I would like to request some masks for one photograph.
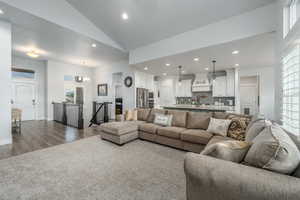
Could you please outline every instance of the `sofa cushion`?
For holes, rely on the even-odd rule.
[[[207,146],[209,146],[216,143],[224,141],[233,140],[232,138],[221,136],[213,136],[208,143]]]
[[[177,127],[160,127],[159,129],[158,127],[157,134],[159,135],[167,137],[176,139],[180,139],[180,136],[182,132],[186,130],[185,128]]]
[[[126,121],[124,122],[116,122],[104,123],[100,125],[100,130],[106,132],[106,133],[110,133],[117,136],[123,135],[128,133],[137,131],[138,127],[138,125],[130,121]]]
[[[139,126],[139,130],[143,131],[148,133],[155,134],[157,133],[157,129],[161,127],[161,126],[151,123],[143,123],[145,124],[140,124]]]
[[[145,121],[147,121],[151,110],[149,109],[138,109],[138,111],[137,116],[138,120]]]
[[[228,140],[226,141],[222,141],[206,147],[200,154],[209,156],[228,161],[239,163],[243,160],[251,145],[252,144],[242,141],[232,140]]]
[[[168,110],[167,113],[171,115],[173,115],[172,124],[172,126],[181,127],[186,127],[187,113],[188,112],[182,111],[178,111]]]
[[[212,117],[212,113],[198,112],[188,112],[187,119],[187,128],[190,129],[201,129],[206,130],[208,127],[210,121],[210,117]]]
[[[214,118],[219,119],[227,119],[230,114],[225,112],[214,112],[213,115]]]
[[[212,134],[204,130],[196,129],[190,129],[183,131],[181,134],[181,140],[197,144],[202,144],[206,145],[213,136]]]
[[[245,141],[248,142],[252,142],[255,137],[259,135],[262,130],[266,127],[271,125],[271,122],[264,119],[259,119],[255,121],[254,121],[249,129],[247,130],[246,131]]]
[[[283,129],[281,129],[279,125],[275,124],[268,126],[252,141],[253,143],[250,149],[245,158],[245,162],[253,166],[285,174],[290,174],[294,172],[298,166],[300,162],[300,152],[297,146]]]
[[[246,129],[250,121],[250,118],[241,117],[231,116],[231,114],[228,118],[228,119],[232,120],[232,121],[229,127],[228,131],[227,136],[237,140],[244,141],[245,141]]]
[[[147,122],[152,123],[153,123],[155,118],[155,114],[165,114],[166,112],[166,110],[160,109],[151,109],[150,113],[148,117]]]

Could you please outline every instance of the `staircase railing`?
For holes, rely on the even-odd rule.
[[[91,127],[93,124],[98,125],[102,124],[103,123],[109,122],[109,105],[113,104],[111,103],[113,102],[102,102],[104,103],[93,102],[93,116],[91,120],[90,119],[90,123],[89,127]]]

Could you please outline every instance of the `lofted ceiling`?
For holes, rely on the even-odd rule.
[[[269,67],[275,65],[275,51],[274,53],[275,45],[276,33],[272,32],[244,39],[209,47],[187,52],[182,54],[174,55],[138,64],[132,66],[138,69],[138,70],[160,76],[164,73],[168,75],[178,75],[178,66],[182,65],[186,74],[206,72],[205,67],[212,71],[212,65],[211,61],[216,58],[216,70],[222,70],[237,67],[234,65],[239,64],[240,69],[250,68]],[[232,52],[237,50],[240,54],[233,55]],[[198,58],[198,61],[194,61],[194,58]],[[147,71],[143,68],[148,67]],[[170,64],[170,66],[166,66],[166,64]]]
[[[0,19],[6,20],[12,22],[12,42],[13,54],[20,56],[27,57],[26,53],[33,50],[41,56],[37,60],[46,60],[50,59],[66,63],[92,67],[102,66],[112,62],[118,62],[122,60],[128,60],[128,53],[122,51],[99,42],[68,29],[42,19],[8,5],[0,2],[0,8],[5,11],[5,15],[0,15]],[[94,42],[97,46],[96,48],[90,47]]]
[[[159,41],[166,38],[216,22],[229,17],[235,16],[268,4],[275,2],[277,0],[91,0],[87,1],[77,0],[66,0],[74,7],[108,35],[124,47],[125,49],[130,50]],[[128,13],[129,18],[127,21],[121,20],[121,14],[124,12]]]

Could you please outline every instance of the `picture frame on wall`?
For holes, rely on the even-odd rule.
[[[108,96],[108,84],[99,84],[98,87],[98,96]]]

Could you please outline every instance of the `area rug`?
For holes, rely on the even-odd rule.
[[[118,146],[109,142],[101,140],[97,135],[86,139],[41,150],[2,160],[0,160],[0,200],[7,200],[94,200],[181,200],[185,199],[185,178],[183,168],[183,163],[185,152],[145,141],[137,140],[122,146]]]

